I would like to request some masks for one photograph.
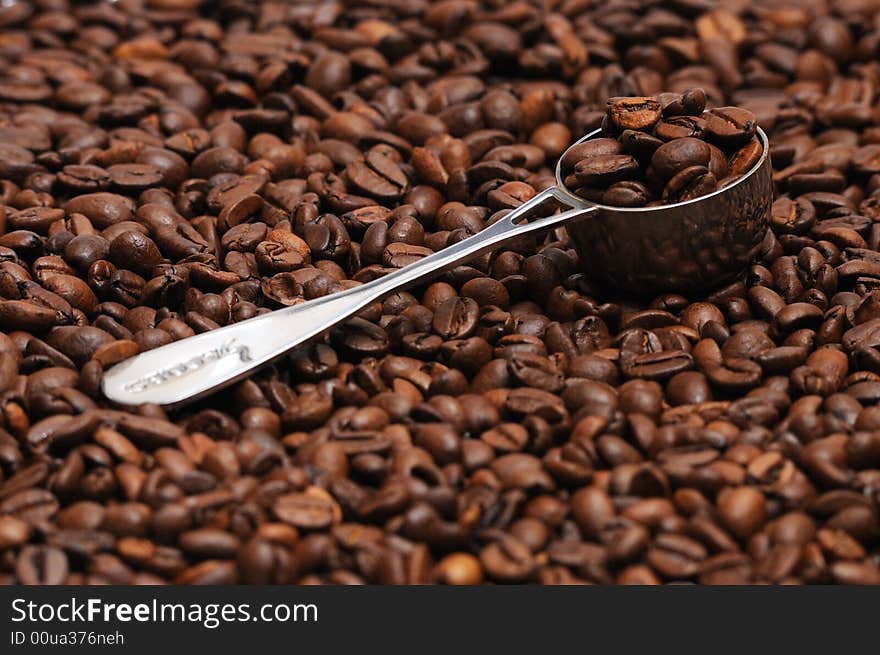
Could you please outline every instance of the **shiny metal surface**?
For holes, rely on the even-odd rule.
[[[772,173],[767,136],[760,129],[758,133],[764,147],[763,157],[748,173],[730,185],[712,194],[688,202],[650,208],[626,209],[586,204],[598,208],[587,220],[572,221],[565,227],[577,246],[585,272],[602,283],[613,293],[649,295],[670,291],[687,293],[719,285],[741,273],[755,257],[768,227],[773,196]],[[597,130],[580,141],[597,136]]]
[[[122,404],[154,403],[173,406],[205,395],[244,377],[254,369],[283,355],[293,348],[323,333],[376,300],[454,267],[509,240],[532,232],[546,230],[596,210],[579,202],[573,209],[525,223],[516,221],[539,210],[554,211],[547,205],[555,207],[568,200],[556,187],[543,192],[475,235],[383,277],[357,287],[184,339],[138,355],[110,369],[103,377],[102,388],[107,398]]]
[[[138,355],[105,372],[101,389],[110,400],[127,405],[150,403],[172,406],[188,402],[228,385],[333,327],[380,298],[422,281],[515,238],[565,224],[577,244],[587,272],[623,291],[688,290],[722,282],[744,269],[759,246],[767,226],[772,196],[767,137],[760,131],[765,156],[746,176],[719,192],[686,203],[652,208],[622,209],[594,205],[568,192],[557,175],[557,186],[547,189],[477,234],[417,262],[364,285],[187,338]],[[571,207],[566,211],[525,222],[520,219],[555,210],[560,205]],[[580,142],[598,135],[598,131],[586,135]]]

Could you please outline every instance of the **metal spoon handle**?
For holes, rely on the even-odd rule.
[[[193,400],[241,379],[254,370],[326,331],[376,300],[438,274],[516,237],[553,227],[592,211],[592,207],[584,206],[525,223],[515,222],[544,205],[552,198],[570,203],[553,188],[542,192],[481,232],[383,277],[353,288],[181,340],[140,354],[114,367],[105,373],[102,383],[104,394],[115,402],[131,405],[146,403],[174,405]]]

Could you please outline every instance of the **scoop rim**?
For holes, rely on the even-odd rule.
[[[599,128],[585,135],[569,146],[558,159],[555,168],[556,183],[559,190],[564,193],[574,206],[591,207],[611,211],[637,214],[679,208],[698,203],[730,191],[750,179],[765,163],[769,157],[769,140],[762,128],[758,126],[755,131],[762,143],[762,154],[758,161],[744,174],[730,184],[711,193],[695,198],[671,204],[664,204],[651,207],[622,207],[597,203],[578,196],[568,189],[562,180],[561,171],[561,162],[567,152],[578,145],[601,135],[603,131]]]

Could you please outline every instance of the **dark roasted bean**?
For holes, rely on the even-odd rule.
[[[10,584],[609,583],[633,584],[878,583],[880,426],[880,116],[875,107],[878,10],[872,3],[738,3],[728,10],[700,0],[638,3],[361,2],[343,12],[335,4],[171,1],[85,3],[0,1],[0,482],[0,579]],[[710,230],[695,234],[701,266],[753,258],[746,275],[704,294],[626,297],[580,273],[582,258],[565,228],[503,244],[437,279],[365,306],[356,317],[218,395],[180,409],[112,406],[101,394],[103,372],[144,350],[374,280],[472,236],[552,185],[557,164],[568,189],[600,205],[640,208],[693,199],[736,182],[769,153],[775,193],[767,236],[750,250]],[[691,276],[674,236],[657,233],[646,212],[634,212],[635,248],[679,278]],[[756,133],[759,121],[771,142],[766,154]],[[598,128],[598,137],[568,149],[569,143]]]
[[[639,207],[660,203],[669,204],[691,200],[710,194],[748,172],[761,158],[764,148],[754,134],[758,123],[752,112],[735,107],[720,107],[703,112],[705,95],[702,89],[687,92],[703,98],[703,102],[687,100],[675,94],[663,94],[657,97],[613,98],[608,101],[603,129],[605,135],[574,147],[561,160],[561,170],[565,186],[589,200],[620,207]],[[788,184],[811,189],[840,191],[844,186],[831,182],[831,174],[826,174],[827,184],[812,180],[794,180]]]
[[[67,557],[63,551],[51,546],[36,546],[30,545],[22,549],[16,561],[15,572],[19,583],[25,585],[57,585],[64,584],[67,578],[69,569]]]

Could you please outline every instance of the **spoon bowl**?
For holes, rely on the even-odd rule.
[[[755,259],[768,228],[773,196],[772,172],[767,135],[758,128],[757,133],[763,147],[761,158],[749,171],[728,185],[702,197],[674,204],[637,208],[622,208],[591,203],[571,193],[563,183],[559,163],[556,169],[557,184],[568,205],[596,208],[594,213],[567,223],[566,228],[576,246],[585,272],[613,292],[649,296],[664,292],[690,293],[720,285],[737,276]],[[600,135],[599,129],[581,138],[574,146]]]

